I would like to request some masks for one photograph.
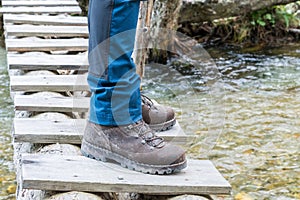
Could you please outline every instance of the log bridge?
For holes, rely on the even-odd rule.
[[[86,79],[86,74],[88,66],[87,55],[88,36],[87,21],[86,17],[80,16],[81,10],[76,0],[2,0],[2,6],[0,10],[3,16],[3,23],[5,34],[5,43],[7,51],[7,65],[10,77],[11,95],[14,101],[15,111],[12,134],[18,187],[16,196],[18,200],[25,199],[46,199],[53,194],[60,195],[68,194],[76,199],[97,199],[106,194],[106,199],[120,199],[120,194],[127,194],[127,199],[133,199],[131,194],[164,195],[199,195],[205,195],[210,198],[218,198],[212,195],[230,195],[231,187],[209,160],[188,160],[188,168],[177,174],[165,176],[149,175],[131,171],[110,163],[104,163],[83,157],[79,149],[89,105],[89,91]],[[172,129],[158,134],[175,143],[183,144],[196,136],[185,136],[178,124]],[[76,195],[70,193],[71,191],[84,192]],[[49,199],[65,199],[60,197],[52,197]]]

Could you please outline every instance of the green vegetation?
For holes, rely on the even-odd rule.
[[[276,46],[276,45],[298,41],[300,32],[300,1],[296,1],[298,2],[285,5],[279,5],[255,11],[241,16],[224,19],[215,20],[215,21],[201,25],[200,31],[194,32],[194,35],[201,43],[206,42],[210,44],[215,44],[230,43],[244,46],[263,46],[267,45]]]
[[[288,4],[292,6],[275,6],[269,9],[266,9],[255,11],[248,16],[246,17],[251,19],[250,20],[251,25],[256,26],[260,26],[264,27],[268,25],[274,27],[278,24],[284,23],[285,24],[285,28],[287,29],[291,26],[298,27],[300,24],[300,16],[298,16],[300,13],[297,12],[298,10],[299,5],[295,3],[296,4]]]

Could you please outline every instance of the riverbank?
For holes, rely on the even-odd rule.
[[[300,1],[284,5],[274,6],[255,11],[244,15],[215,20],[210,22],[197,23],[191,24],[181,24],[179,31],[185,32],[190,36],[196,38],[201,43],[208,46],[217,45],[231,45],[244,48],[253,47],[257,48],[258,50],[267,47],[275,47],[292,43],[298,42],[300,38]]]
[[[285,5],[278,5],[248,13],[241,13],[241,16],[234,16],[226,18],[223,18],[211,21],[195,22],[190,22],[187,20],[180,20],[181,16],[179,16],[178,25],[178,31],[196,39],[197,41],[205,46],[231,45],[244,48],[253,47],[261,50],[264,47],[273,47],[298,42],[300,38],[300,1],[299,1]],[[200,8],[197,4],[201,5],[201,1],[184,1],[186,2],[182,8],[184,11],[180,12],[193,16],[195,12],[200,12],[194,9]],[[83,16],[87,14],[89,0],[79,0],[83,12]],[[183,17],[187,18],[189,17],[185,16]]]

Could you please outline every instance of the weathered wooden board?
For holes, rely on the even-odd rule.
[[[64,143],[77,144],[81,144],[82,137],[86,120],[84,119],[80,119],[58,120],[60,121],[54,120],[43,120],[31,118],[14,118],[14,126],[13,137],[15,142],[19,142],[42,143]]]
[[[6,46],[7,51],[16,51],[20,52],[33,51],[60,51],[64,50],[69,51],[87,51],[88,43],[88,39],[80,38],[76,38],[72,39],[41,39],[37,40],[27,39],[7,39],[5,40]]]
[[[85,127],[86,119],[75,119],[53,120],[45,120],[30,118],[14,118],[14,128],[13,137],[15,142],[45,143],[62,143],[81,144],[84,128]],[[186,135],[183,131],[177,122],[172,129],[165,131],[157,133],[158,135],[162,137],[167,141],[178,144],[185,144],[193,141],[197,139],[197,136],[190,135]]]
[[[11,90],[14,91],[84,91],[89,90],[88,84],[87,81],[87,76],[85,75],[50,75],[46,76],[11,76],[10,78],[10,82]]]
[[[5,28],[5,32],[6,36],[31,37],[29,36],[52,37],[88,37],[88,30],[87,26],[45,26],[25,25],[7,25],[3,28]]]
[[[89,108],[89,98],[85,97],[79,97],[75,98],[69,97],[37,97],[33,98],[32,96],[28,95],[16,95],[14,98],[14,105],[16,110],[32,111],[43,112],[76,112],[87,112]]]
[[[79,6],[78,2],[77,1],[63,0],[55,0],[51,1],[39,0],[20,0],[16,1],[10,0],[2,0],[2,6],[11,6],[15,7],[20,6]]]
[[[81,10],[79,6],[51,6],[53,7],[40,6],[36,7],[24,6],[16,7],[8,6],[6,7],[1,7],[0,9],[0,13],[4,14],[8,13],[13,14],[35,14],[39,13],[40,14],[44,13],[55,14],[65,13],[72,14],[81,14]]]
[[[34,54],[30,53],[32,54],[7,54],[7,60],[8,68],[11,69],[35,70],[46,70],[69,69],[73,69],[82,70],[84,71],[88,69],[88,59],[86,54],[74,55],[56,55],[38,54]]]
[[[210,161],[206,160],[188,160],[188,167],[181,172],[176,174],[163,176],[155,175],[149,175],[125,169],[115,164],[102,162],[94,160],[81,156],[38,155],[27,155],[22,156],[22,173],[21,178],[23,188],[47,190],[72,191],[107,192],[131,192],[157,194],[230,194],[231,188],[230,184],[225,180]]]
[[[5,24],[9,23],[22,24],[44,25],[51,25],[62,26],[60,25],[67,26],[87,26],[87,17],[73,16],[67,16],[63,15],[53,16],[33,15],[23,14],[4,14],[3,19]]]

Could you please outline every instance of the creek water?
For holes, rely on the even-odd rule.
[[[300,123],[300,53],[299,46],[290,46],[273,49],[267,49],[253,53],[227,48],[212,48],[207,50],[221,74],[218,86],[223,94],[218,96],[212,86],[207,86],[205,77],[199,77],[199,72],[186,66],[178,72],[172,66],[168,67],[154,64],[147,68],[144,88],[144,92],[148,93],[165,104],[172,106],[176,111],[178,121],[187,134],[197,134],[199,138],[191,142],[186,147],[191,158],[198,159],[210,159],[233,187],[232,197],[227,199],[269,199],[283,200],[300,199]]]
[[[11,131],[12,119],[14,114],[12,101],[10,97],[9,86],[9,79],[7,71],[6,58],[6,53],[4,48],[0,46],[0,199],[14,199],[15,187],[16,187],[15,182],[15,175],[13,163],[13,150],[11,140]]]
[[[228,48],[224,49],[218,48],[207,49],[209,53],[215,62],[215,66],[221,72],[219,88],[222,95],[216,95],[211,89],[204,78],[188,67],[184,70],[177,71],[174,66],[163,66],[151,63],[146,69],[146,75],[143,82],[143,92],[153,97],[161,103],[172,106],[176,112],[177,118],[186,134],[195,134],[199,137],[185,145],[188,152],[188,156],[195,159],[210,159],[233,187],[232,196],[225,199],[241,198],[258,199],[295,200],[300,198],[300,178],[299,174],[300,170],[299,154],[300,146],[300,52],[297,46],[291,46],[251,53]],[[0,127],[0,199],[7,199],[14,198],[9,196],[15,183],[12,158],[13,152],[10,135],[13,112],[13,107],[9,95],[9,80],[6,69],[6,54],[3,47],[0,51]]]

